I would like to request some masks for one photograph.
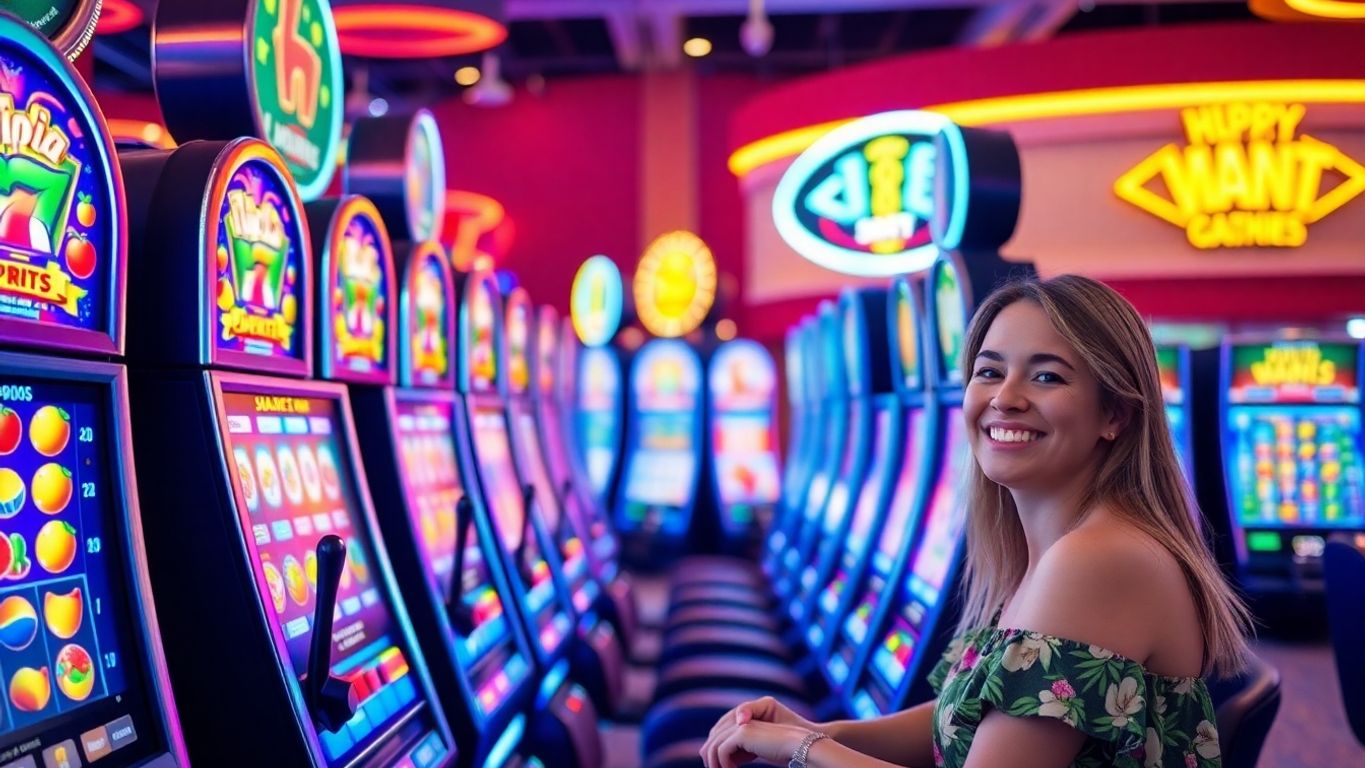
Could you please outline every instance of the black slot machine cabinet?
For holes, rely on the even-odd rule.
[[[536,318],[536,352],[532,360],[533,399],[546,466],[552,483],[560,492],[560,499],[566,513],[578,528],[586,547],[589,564],[604,592],[595,605],[613,624],[624,648],[632,648],[638,621],[633,587],[620,568],[620,545],[611,527],[607,510],[585,492],[581,473],[576,470],[573,442],[569,435],[561,397],[563,390],[561,378],[566,372],[565,355],[573,355],[576,338],[568,324],[562,325],[558,312],[549,305],[538,308]]]
[[[823,588],[838,556],[845,548],[849,531],[873,455],[873,449],[882,443],[881,434],[890,431],[895,418],[895,398],[890,396],[891,387],[886,336],[887,293],[882,287],[844,290],[839,301],[840,353],[844,359],[844,401],[848,422],[843,454],[823,511],[805,530],[806,539],[800,542],[800,565],[795,573],[796,585],[789,607],[790,616],[797,625],[804,624],[813,602]]]
[[[163,632],[172,679],[194,694],[180,708],[192,756],[206,764],[354,767],[452,764],[457,753],[394,581],[361,466],[347,392],[343,385],[306,380],[312,369],[312,267],[307,220],[288,171],[276,151],[252,138],[226,142],[190,141],[173,151],[128,153],[122,167],[139,192],[130,222],[131,267],[140,277],[130,285],[129,349],[135,449],[148,459],[139,472],[153,585],[163,590],[157,605],[178,617]]]
[[[516,600],[517,615],[522,619],[536,657],[539,684],[535,698],[536,723],[544,730],[536,738],[563,745],[555,756],[555,765],[589,767],[602,760],[595,705],[578,679],[585,667],[593,671],[585,679],[601,679],[601,659],[593,659],[595,648],[580,641],[575,630],[577,619],[566,584],[558,576],[560,555],[539,515],[534,513],[536,491],[522,482],[515,463],[506,415],[509,369],[501,293],[492,273],[478,271],[457,277],[457,336],[460,350],[457,380],[469,448],[464,474],[471,489],[477,487],[476,511],[486,516],[499,546],[500,562]]]
[[[124,187],[108,131],[91,92],[62,54],[24,21],[0,12],[0,68],[19,75],[0,82],[5,136],[27,136],[19,147],[6,142],[0,149],[10,179],[0,234],[0,420],[0,685],[0,763],[9,768],[92,764],[165,768],[189,765],[165,663],[146,561],[129,421],[126,368],[123,364],[127,239]]]
[[[604,589],[593,572],[586,548],[587,532],[566,512],[546,462],[535,405],[532,398],[534,358],[536,352],[535,309],[525,289],[513,288],[504,301],[504,337],[506,344],[506,415],[513,457],[524,489],[531,491],[532,501],[527,511],[545,532],[560,590],[567,594],[576,616],[576,641],[571,652],[571,676],[587,689],[598,711],[606,716],[617,712],[621,703],[625,658],[616,628],[595,609]]]
[[[358,431],[380,525],[393,556],[395,574],[429,665],[434,684],[462,750],[458,765],[518,768],[539,765],[532,751],[530,713],[536,685],[534,653],[515,613],[517,602],[499,564],[500,552],[486,515],[476,514],[463,471],[467,458],[463,416],[454,391],[456,369],[454,277],[447,256],[439,244],[429,242],[396,247],[399,277],[397,299],[398,387],[360,388],[352,394]]]
[[[718,346],[709,359],[707,373],[708,459],[714,467],[710,473],[716,508],[719,512],[723,551],[754,556],[774,519],[781,496],[782,474],[780,464],[776,422],[778,373],[772,357],[762,345],[751,339],[734,339]]]

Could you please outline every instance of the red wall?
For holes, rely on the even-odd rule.
[[[516,237],[504,262],[496,266],[514,271],[535,301],[567,310],[568,290],[577,267],[587,256],[604,252],[628,269],[632,264],[639,237],[638,159],[640,150],[639,81],[624,76],[576,80],[552,80],[540,96],[519,89],[510,105],[493,109],[474,108],[453,100],[434,108],[445,146],[447,187],[486,194],[502,202],[515,227]]]
[[[514,270],[535,301],[566,310],[573,274],[584,258],[600,252],[614,258],[628,277],[649,234],[641,232],[642,79],[626,75],[550,81],[542,95],[533,95],[520,88],[510,105],[482,110],[453,99],[434,109],[446,147],[448,187],[488,194],[503,203],[517,234],[506,259],[497,266]],[[766,85],[749,77],[699,77],[696,82],[698,233],[712,248],[721,274],[735,277],[721,281],[737,290],[743,278],[742,211],[737,180],[727,171],[728,125],[736,109]],[[726,314],[743,323],[737,294]]]

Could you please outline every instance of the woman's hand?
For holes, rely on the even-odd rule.
[[[730,768],[759,759],[780,763],[787,762],[808,732],[818,729],[816,725],[801,717],[772,697],[765,697],[742,703],[719,719],[700,753],[708,768]]]
[[[734,724],[713,733],[701,750],[700,754],[707,768],[733,768],[758,760],[781,764],[788,761],[812,729],[794,725],[750,720],[742,724]]]

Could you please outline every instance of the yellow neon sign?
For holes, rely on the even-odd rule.
[[[715,262],[709,247],[695,234],[683,230],[660,236],[647,248],[638,265],[633,282],[633,292],[640,321],[649,332],[660,337],[677,337],[689,333],[700,325],[714,304],[717,279]]]
[[[1185,108],[1180,112],[1188,144],[1183,147],[1168,143],[1117,179],[1113,190],[1122,199],[1155,216],[1186,230],[1189,242],[1197,248],[1244,247],[1299,247],[1307,241],[1309,226],[1365,192],[1365,167],[1330,145],[1298,131],[1307,109],[1300,103],[1239,102]],[[1170,197],[1156,193],[1148,186],[1155,180],[1162,180]],[[1339,175],[1345,179],[1332,186],[1331,175]]]
[[[1282,80],[1143,85],[1074,90],[972,100],[924,107],[924,111],[938,112],[961,126],[976,126],[1043,119],[1173,109],[1214,103],[1267,101],[1300,103],[1365,104],[1365,80]],[[852,118],[792,129],[752,142],[731,153],[728,163],[731,173],[741,178],[763,165],[798,155],[826,133],[849,122]]]
[[[1296,347],[1268,347],[1264,350],[1263,359],[1249,365],[1253,380],[1259,386],[1329,386],[1336,382],[1336,366],[1334,361],[1325,359],[1320,348],[1316,345]]]

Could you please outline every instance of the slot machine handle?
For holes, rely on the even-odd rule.
[[[463,580],[465,553],[468,539],[468,528],[473,522],[473,503],[467,494],[461,496],[456,505],[456,535],[454,561],[446,606],[447,616],[456,633],[468,637],[474,629],[473,610],[463,602]]]
[[[520,541],[517,548],[516,559],[520,568],[528,568],[525,558],[528,541],[534,533],[531,523],[532,508],[535,502],[536,496],[534,485],[528,484],[522,485],[523,515]],[[528,582],[534,574],[527,573]]]
[[[307,703],[316,722],[327,731],[338,731],[353,716],[357,703],[354,690],[350,682],[331,675],[331,653],[333,622],[342,570],[345,566],[346,546],[339,536],[328,534],[319,539],[316,549],[317,559],[317,592],[305,683]]]

